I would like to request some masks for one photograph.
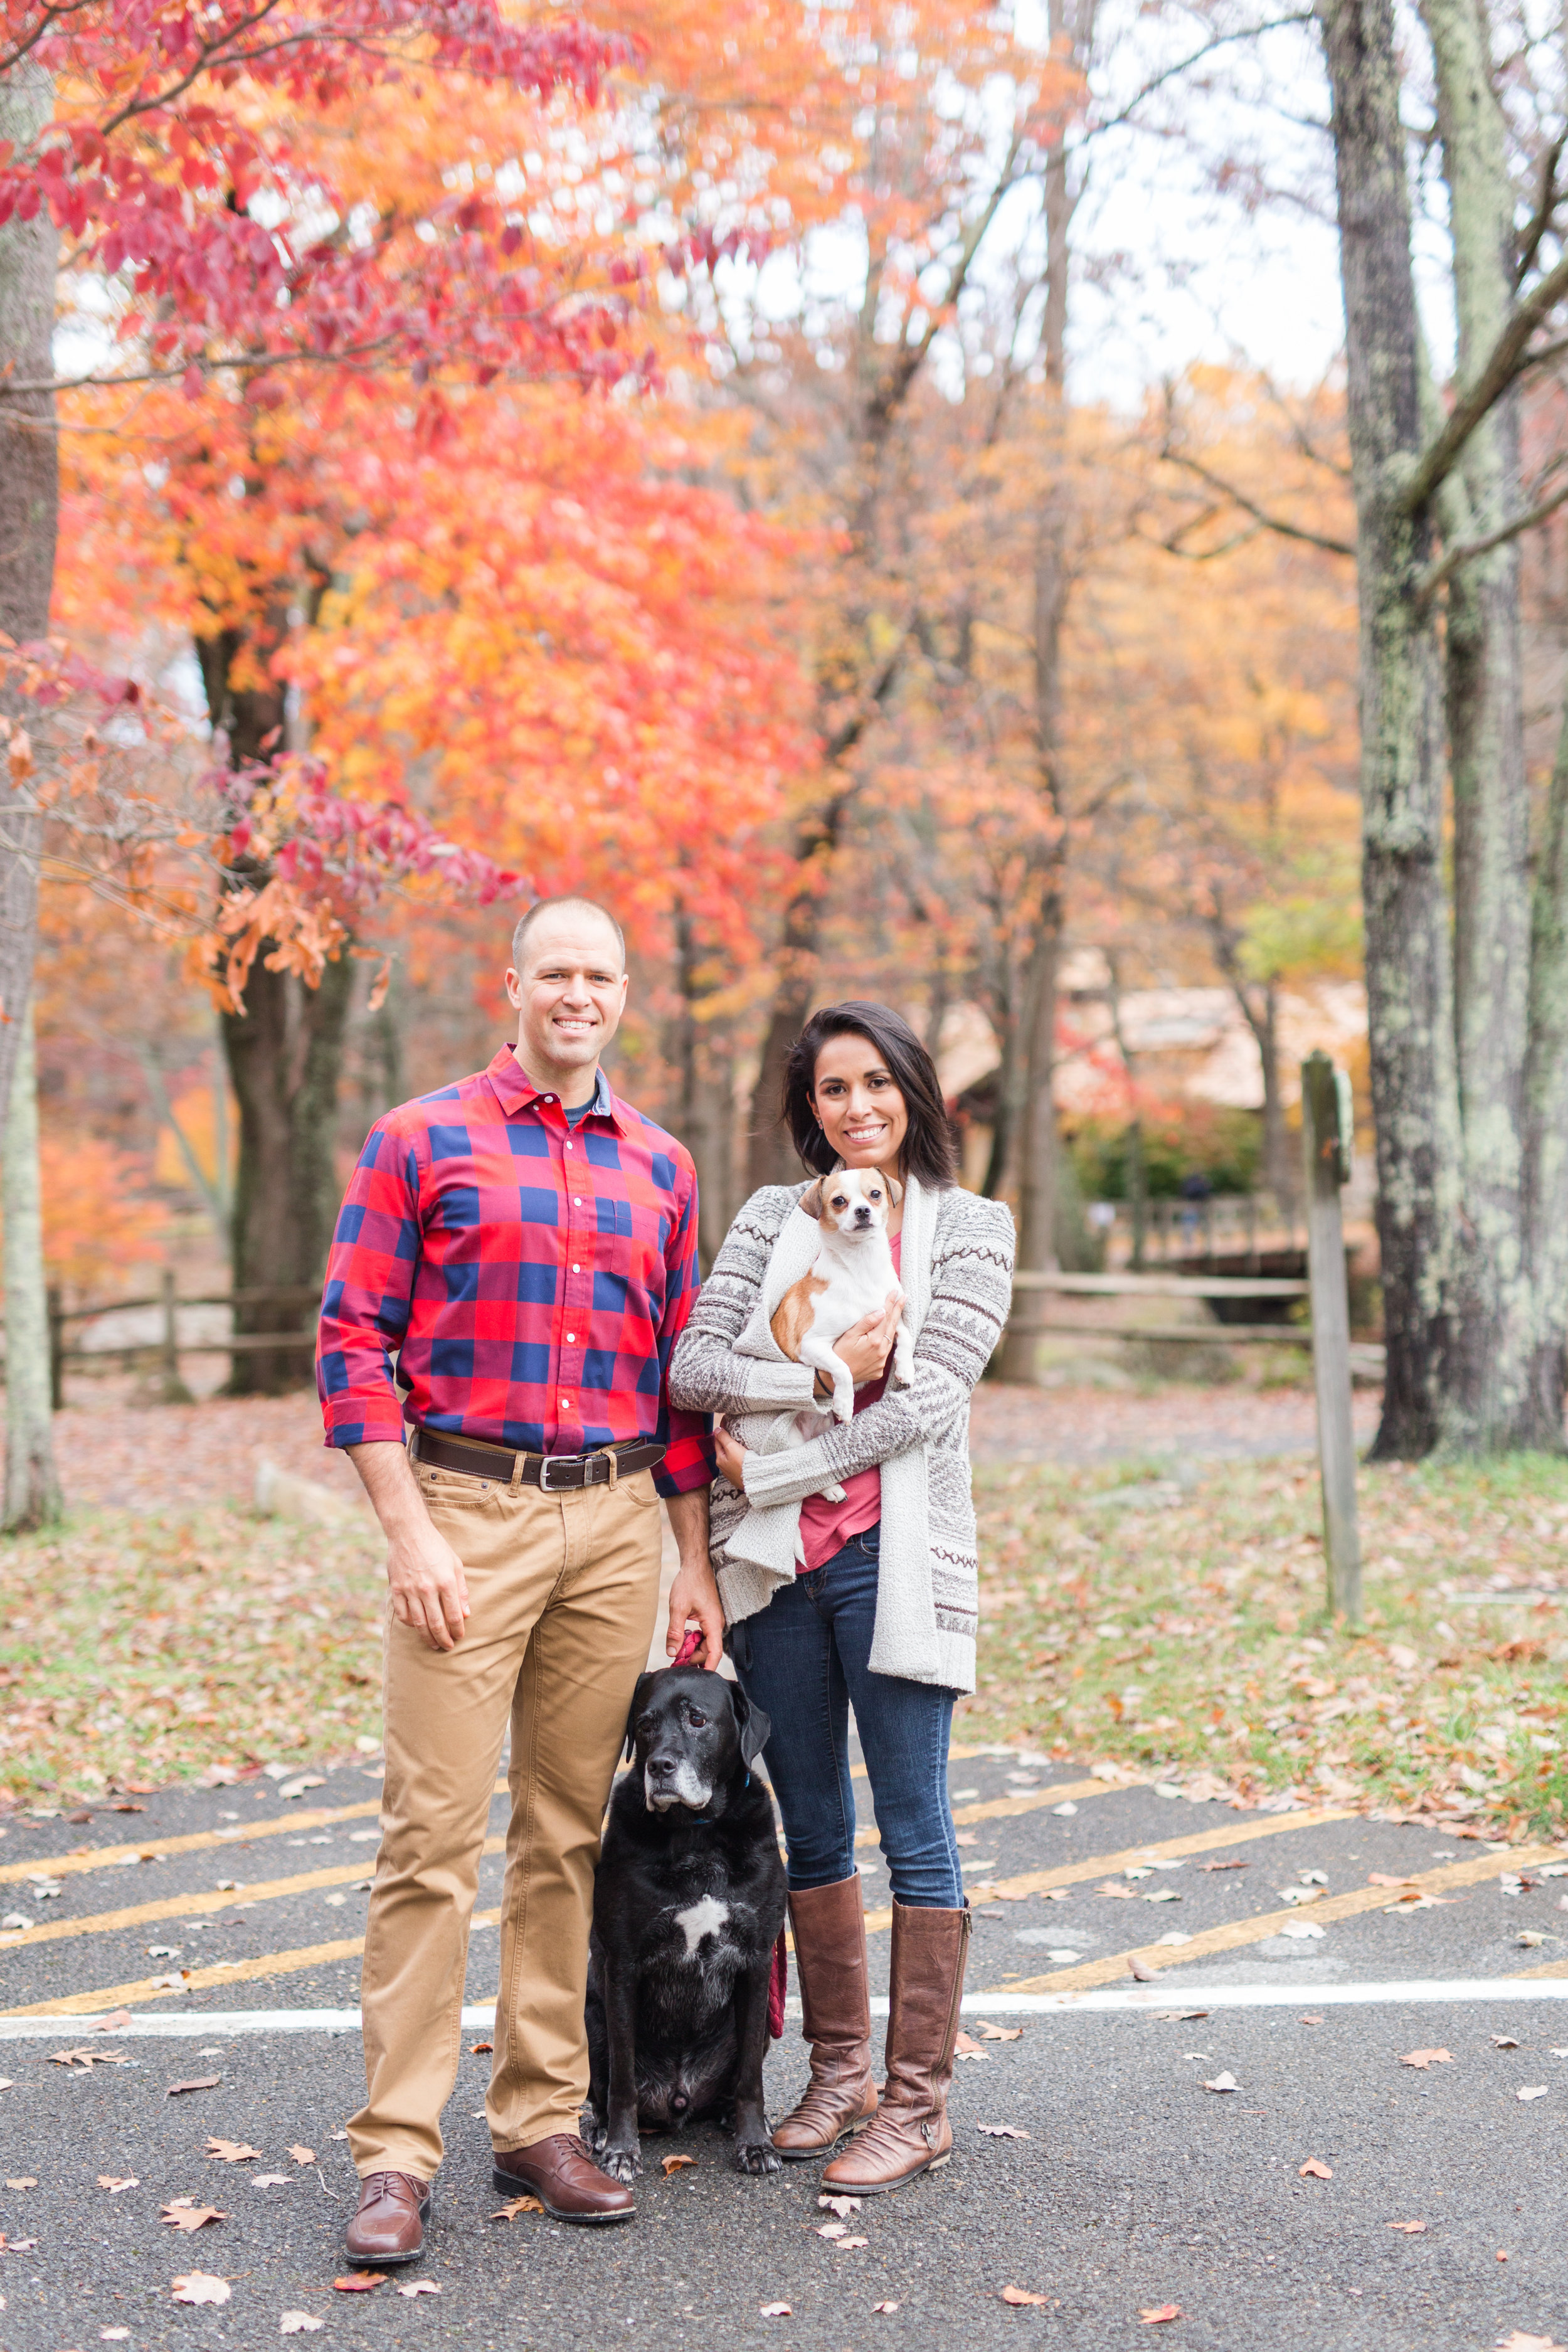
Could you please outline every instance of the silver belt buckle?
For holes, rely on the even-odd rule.
[[[540,1486],[542,1492],[566,1491],[565,1487],[552,1489],[550,1475],[552,1461],[558,1460],[564,1464],[571,1461],[575,1461],[581,1457],[552,1457],[547,1454],[541,1454]]]

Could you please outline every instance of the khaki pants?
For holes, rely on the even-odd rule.
[[[386,1770],[378,1865],[369,1909],[361,1987],[368,2098],[349,2126],[350,2150],[360,2176],[388,2168],[431,2179],[444,2152],[439,2119],[457,2079],[468,1936],[495,1774],[510,1719],[511,1816],[506,1851],[494,2054],[487,2112],[493,2147],[503,2151],[576,2129],[589,2079],[584,2019],[592,1890],[602,1822],[637,1675],[646,1664],[660,1588],[661,1517],[649,1471],[605,1486],[548,1496],[416,1464],[430,1517],[464,1562],[472,1612],[457,1649],[443,1654],[387,1614],[384,1685]]]

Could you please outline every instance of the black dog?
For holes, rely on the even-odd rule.
[[[771,1728],[737,1685],[694,1665],[642,1675],[627,1718],[627,1751],[636,1760],[613,1794],[596,1873],[585,2015],[590,2060],[588,2145],[605,2172],[626,2182],[640,2169],[638,2126],[671,2128],[716,2114],[731,2124],[739,2168],[754,2174],[779,2170],[763,2109],[763,2084],[771,1964],[785,1911],[786,1892],[771,1796],[750,1769]]]

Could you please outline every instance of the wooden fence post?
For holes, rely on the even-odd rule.
[[[51,1411],[58,1412],[64,1408],[63,1367],[64,1331],[63,1327],[63,1292],[60,1285],[48,1286],[47,1296],[49,1349]]]
[[[162,1400],[167,1402],[187,1402],[193,1400],[180,1375],[174,1271],[169,1266],[163,1270],[161,1280],[163,1329],[161,1346],[162,1371]]]
[[[1301,1104],[1310,1306],[1328,1596],[1331,1613],[1352,1624],[1360,1621],[1362,1605],[1362,1565],[1358,1522],[1350,1359],[1349,1307],[1340,1189],[1349,1176],[1352,1139],[1348,1117],[1348,1088],[1326,1053],[1314,1052],[1301,1066]]]

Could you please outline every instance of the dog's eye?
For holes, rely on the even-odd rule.
[[[689,1722],[692,1727],[706,1727],[708,1717],[691,1709],[689,1713]]]

